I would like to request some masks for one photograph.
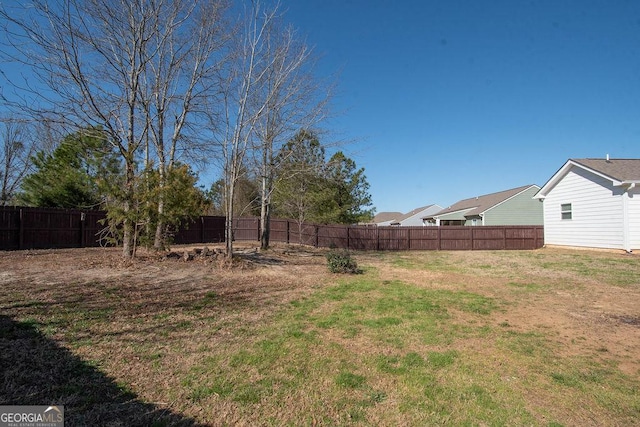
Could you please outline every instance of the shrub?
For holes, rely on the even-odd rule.
[[[333,273],[360,274],[363,271],[358,268],[357,263],[351,256],[347,251],[335,251],[331,250],[326,256],[329,270]]]

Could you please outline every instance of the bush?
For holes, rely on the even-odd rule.
[[[351,256],[347,251],[335,251],[331,250],[326,256],[329,270],[333,273],[360,274],[363,271],[358,268],[357,263]]]

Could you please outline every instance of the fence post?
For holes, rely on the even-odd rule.
[[[286,221],[286,243],[289,244],[290,242],[290,223],[288,219]]]
[[[441,250],[441,226],[437,226],[437,250]]]
[[[507,238],[506,227],[503,227],[503,250],[506,250],[507,248]]]
[[[316,225],[315,228],[315,247],[318,248],[319,246],[319,226]]]
[[[19,211],[19,234],[18,245],[20,250],[22,250],[24,246],[24,213],[22,207]]]
[[[538,235],[537,226],[535,226],[533,227],[534,235],[534,249],[538,249]]]
[[[351,249],[350,244],[350,226],[347,226],[347,250],[349,250]]]
[[[475,250],[474,243],[474,231],[475,227],[470,227],[471,231],[471,235],[470,239],[471,243],[471,250]]]
[[[200,216],[201,233],[200,236],[200,243],[205,243],[205,218],[204,216]]]
[[[86,213],[85,212],[81,212],[80,217],[80,247],[82,248],[86,247],[86,243],[85,228]]]
[[[376,251],[379,251],[380,249],[380,231],[379,226],[376,226]]]

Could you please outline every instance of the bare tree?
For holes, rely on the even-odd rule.
[[[279,21],[273,20],[267,28],[265,39],[265,58],[268,64],[260,94],[262,102],[265,106],[255,128],[256,138],[257,167],[261,181],[261,208],[260,223],[261,233],[260,237],[262,250],[269,247],[271,199],[275,184],[276,170],[283,160],[281,148],[298,130],[315,128],[326,116],[326,108],[332,92],[331,87],[313,76],[315,59],[310,48],[298,38],[292,27],[283,27]]]
[[[31,106],[24,106],[37,115],[47,110],[56,115],[57,119],[79,128],[102,125],[122,157],[125,169],[123,187],[119,195],[123,236],[123,256],[130,257],[134,254],[134,220],[131,215],[135,202],[136,156],[148,129],[146,121],[140,114],[140,84],[148,59],[146,55],[151,32],[157,23],[155,15],[149,13],[149,2],[142,0],[64,0],[56,1],[34,0],[27,4],[15,4],[10,9],[3,5],[0,15],[7,24],[4,30],[10,35],[9,39],[20,56],[16,55],[12,58],[32,68],[33,74],[44,88],[35,87],[26,82],[27,96],[34,101]]]
[[[246,171],[244,164],[252,147],[251,140],[259,117],[261,117],[266,106],[260,99],[259,93],[265,82],[269,64],[265,52],[265,37],[267,30],[277,15],[277,9],[266,10],[259,1],[254,1],[245,12],[238,34],[233,38],[229,61],[224,71],[220,89],[222,113],[218,115],[214,105],[210,111],[213,116],[212,125],[216,132],[216,140],[221,152],[222,167],[224,186],[224,200],[226,220],[226,256],[231,257],[233,253],[233,219],[235,215],[234,203],[238,183]],[[217,127],[219,118],[223,125]]]
[[[248,157],[252,156],[255,168],[254,175],[260,178],[261,219],[263,234],[261,238],[263,248],[268,247],[271,198],[280,147],[300,129],[311,127],[323,118],[330,91],[328,86],[323,87],[313,76],[313,60],[310,49],[300,40],[292,29],[282,25],[280,6],[266,7],[259,1],[252,1],[243,18],[242,25],[234,39],[229,63],[225,70],[225,80],[221,89],[224,125],[217,134],[217,140],[221,149],[223,164],[225,214],[227,219],[226,250],[229,257],[233,252],[233,219],[236,215],[235,209],[236,187],[247,171]]]
[[[223,30],[221,14],[225,8],[221,0],[175,0],[170,2],[160,3],[156,12],[161,18],[152,36],[151,45],[153,54],[146,69],[141,90],[141,98],[149,124],[149,134],[155,149],[155,158],[159,175],[159,184],[157,206],[158,219],[155,232],[154,247],[161,250],[165,244],[165,229],[164,224],[165,206],[164,201],[168,175],[173,169],[180,149],[187,151],[201,147],[195,144],[200,137],[194,132],[190,132],[190,119],[197,121],[206,104],[205,99],[216,91],[215,82],[221,62],[221,50],[227,40],[227,33]]]
[[[162,171],[173,162],[177,144],[181,139],[187,126],[189,113],[198,106],[195,100],[208,90],[201,80],[209,70],[212,51],[215,47],[216,22],[221,2],[217,0],[32,0],[27,3],[16,2],[9,6],[0,4],[0,17],[10,48],[3,50],[4,59],[20,63],[33,72],[18,87],[22,97],[16,101],[25,110],[37,116],[47,114],[78,129],[99,125],[106,131],[124,163],[124,181],[113,198],[117,202],[109,212],[112,225],[120,225],[123,233],[123,257],[132,257],[135,251],[137,162],[140,156],[140,150],[151,137],[155,144],[157,156],[163,164]]]
[[[0,205],[7,205],[12,202],[23,179],[29,172],[31,164],[31,156],[35,154],[35,141],[32,129],[27,122],[13,118],[5,118],[0,120]]]

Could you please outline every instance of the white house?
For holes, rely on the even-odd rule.
[[[629,252],[640,249],[640,159],[610,159],[604,159],[569,159],[534,196],[543,202],[545,244],[616,249],[623,249]]]
[[[391,225],[408,226],[417,226],[428,225],[423,222],[422,218],[436,213],[442,210],[442,206],[435,204],[425,206],[414,209],[406,214],[396,219]]]
[[[430,215],[439,211],[443,208],[437,204],[433,204],[417,208],[405,214],[398,212],[381,212],[375,216],[372,222],[379,226],[419,226],[426,225],[422,219],[425,215]]]

